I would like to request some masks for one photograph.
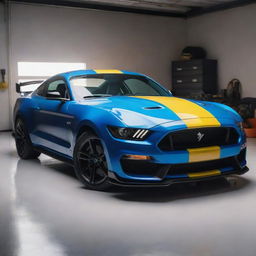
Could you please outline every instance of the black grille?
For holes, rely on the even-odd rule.
[[[189,148],[195,148],[211,146],[219,146],[237,144],[239,136],[238,132],[234,128],[226,127],[212,127],[210,128],[204,128],[190,129],[182,130],[170,133],[164,138],[161,141],[158,145],[160,149],[164,151],[179,150],[185,150]]]
[[[121,163],[123,171],[129,175],[142,175],[155,176],[161,166],[163,166],[162,164],[158,164],[147,161],[139,160],[134,160],[122,158],[121,161]]]

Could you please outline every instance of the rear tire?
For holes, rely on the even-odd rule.
[[[27,129],[24,122],[21,118],[18,118],[15,125],[15,140],[17,152],[20,158],[23,159],[34,159],[39,157],[40,153],[40,152],[35,151],[33,147],[28,134]]]
[[[73,155],[75,171],[76,175],[80,181],[84,184],[86,188],[94,190],[105,190],[112,186],[108,182],[108,169],[104,149],[102,145],[101,140],[97,136],[90,132],[84,132],[78,139],[75,146],[74,151],[74,157]]]

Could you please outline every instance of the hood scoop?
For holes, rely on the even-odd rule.
[[[159,106],[154,106],[150,107],[145,107],[142,109],[148,110],[159,109],[163,109],[163,107]]]

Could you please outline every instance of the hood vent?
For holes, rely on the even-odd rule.
[[[159,106],[154,106],[150,107],[145,107],[143,108],[147,110],[158,109],[163,109],[163,107]]]

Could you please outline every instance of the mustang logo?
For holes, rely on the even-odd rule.
[[[197,135],[198,142],[200,142],[204,136],[205,135],[200,132],[198,132]]]

